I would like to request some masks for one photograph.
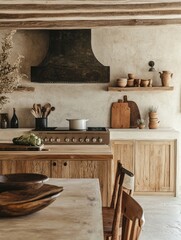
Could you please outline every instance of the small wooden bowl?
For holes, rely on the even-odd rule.
[[[3,190],[8,190],[25,189],[29,189],[29,188],[33,189],[37,189],[41,187],[49,178],[45,175],[34,173],[16,173],[14,174],[10,174],[0,175],[0,191]]]

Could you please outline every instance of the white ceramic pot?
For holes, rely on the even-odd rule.
[[[67,119],[65,120],[69,121],[69,129],[72,130],[86,130],[87,128],[86,124],[88,120],[89,119]]]

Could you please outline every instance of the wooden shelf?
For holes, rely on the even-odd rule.
[[[34,87],[26,86],[21,86],[23,85],[19,86],[15,89],[13,90],[18,91],[30,91],[32,92],[36,89]]]
[[[108,87],[108,91],[121,91],[119,92],[126,91],[171,91],[175,88],[173,86],[167,87],[158,86],[155,86],[151,87],[123,87],[125,88],[117,87]]]

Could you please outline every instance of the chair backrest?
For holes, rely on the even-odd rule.
[[[143,224],[144,223],[143,218],[143,211],[142,207],[138,204],[138,202],[125,192],[123,190],[122,197],[122,227],[121,240],[138,240],[140,235]]]
[[[119,188],[122,186],[123,186],[125,191],[129,194],[132,194],[134,189],[134,174],[126,169],[122,167],[121,161],[118,161],[117,164],[117,168],[115,178],[114,187],[111,202],[110,207],[115,209],[118,195]]]

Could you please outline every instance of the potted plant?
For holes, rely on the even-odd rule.
[[[149,118],[158,118],[157,111],[158,107],[155,107],[153,106],[149,108]]]
[[[139,129],[144,129],[145,127],[145,120],[143,119],[138,119],[137,122]]]

